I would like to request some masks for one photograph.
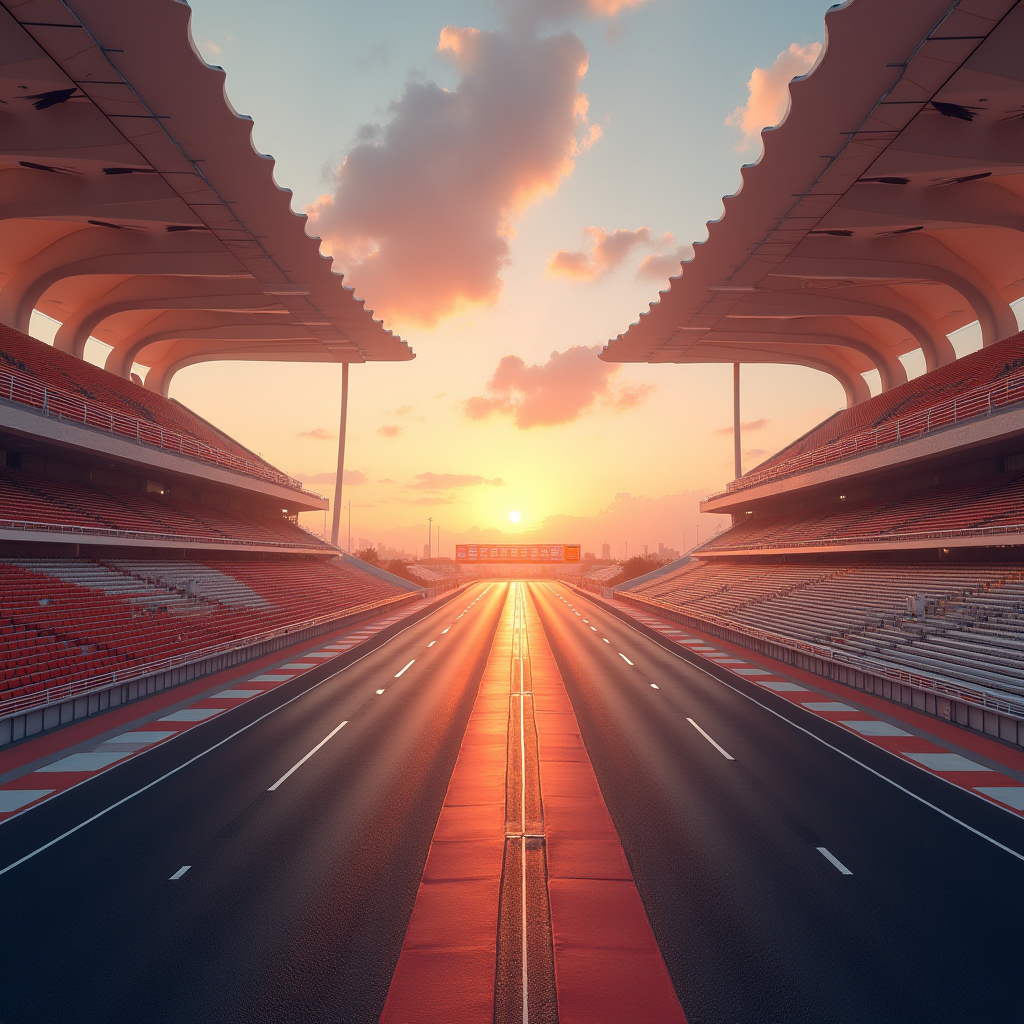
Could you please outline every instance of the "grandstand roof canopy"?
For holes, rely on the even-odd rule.
[[[899,355],[921,348],[929,370],[956,358],[947,334],[978,320],[986,346],[1018,332],[1010,303],[1024,295],[1024,6],[1016,0],[916,0],[851,0],[826,14],[826,43],[816,68],[791,84],[791,110],[780,127],[763,132],[764,154],[757,163],[743,167],[741,190],[726,199],[724,216],[709,225],[709,236],[647,314],[604,348],[602,359],[615,362],[759,362],[799,364],[829,372],[841,382],[851,405],[870,397],[862,373],[877,369],[883,391],[907,381]]]
[[[106,369],[127,377],[135,360],[150,367],[146,387],[164,394],[173,373],[186,365],[216,359],[355,362],[413,359],[411,348],[372,318],[304,230],[305,217],[291,213],[290,193],[274,183],[273,160],[254,151],[251,120],[235,113],[224,94],[224,71],[205,64],[192,42],[189,6],[177,0],[0,0],[0,321],[25,332],[34,307],[62,323],[55,340],[60,349],[81,356],[90,335],[112,346]]]

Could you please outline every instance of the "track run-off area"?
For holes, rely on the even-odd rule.
[[[1020,963],[1024,961],[1024,821],[737,674],[703,665],[565,584],[534,581],[474,583],[361,655],[359,646],[0,823],[0,1022],[185,1022],[623,1022],[1006,1022],[1020,1020]]]

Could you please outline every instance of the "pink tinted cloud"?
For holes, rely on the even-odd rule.
[[[642,281],[663,282],[680,275],[682,262],[691,259],[694,253],[693,246],[689,244],[684,244],[673,249],[648,255],[643,260],[637,270],[637,279]],[[665,245],[670,245],[672,240],[670,234]]]
[[[741,433],[745,432],[761,430],[768,426],[770,422],[767,418],[761,418],[750,421],[741,422]],[[717,436],[732,436],[733,432],[733,425],[716,429],[711,432]]]
[[[502,358],[486,389],[487,394],[470,398],[465,404],[465,412],[470,419],[482,420],[496,414],[510,416],[519,429],[570,423],[600,404],[610,409],[620,411],[639,405],[654,390],[652,385],[626,385],[616,388],[613,382],[620,368],[597,359],[600,347],[574,346],[562,352],[553,352],[547,363],[528,365],[519,356],[509,355]]]
[[[416,482],[407,486],[414,489],[432,491],[438,491],[483,485],[499,487],[505,486],[505,481],[500,478],[486,478],[481,475],[425,472],[416,475]]]
[[[671,241],[671,236],[664,236],[656,242],[652,238],[651,230],[645,226],[634,230],[619,229],[609,232],[594,226],[584,228],[584,234],[590,241],[590,251],[557,250],[552,256],[545,271],[545,277],[562,277],[584,281],[592,281],[609,273],[621,264],[639,247],[666,244]]]
[[[398,425],[392,424],[386,424],[379,427],[377,431],[378,434],[386,438],[394,438],[400,436],[402,432],[402,428]]]
[[[726,124],[737,127],[744,136],[740,148],[755,146],[762,128],[778,125],[787,113],[790,99],[789,84],[792,79],[808,72],[817,59],[821,50],[821,43],[814,42],[802,45],[795,43],[778,55],[769,69],[755,68],[748,82],[748,99],[746,104],[735,109],[726,120]]]
[[[322,427],[317,427],[310,430],[299,432],[297,436],[307,439],[316,440],[330,440],[336,438],[336,434]]]
[[[574,18],[614,18],[625,11],[642,6],[649,0],[503,0],[501,5],[506,11],[513,22],[538,24],[542,22],[561,23]]]
[[[368,127],[337,170],[333,190],[306,208],[311,225],[351,277],[350,282],[378,314],[429,325],[474,303],[494,304],[501,291],[500,271],[508,263],[515,220],[532,202],[555,191],[572,169],[580,152],[595,141],[600,131],[587,120],[587,96],[578,88],[587,68],[588,52],[578,37],[567,31],[539,38],[533,31],[482,31],[448,26],[441,33],[437,51],[454,65],[460,79],[453,90],[428,82],[410,82],[401,97],[391,105],[386,125]]]

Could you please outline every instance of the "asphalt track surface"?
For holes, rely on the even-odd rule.
[[[598,778],[677,991],[691,1023],[857,1024],[1007,1024],[1024,1020],[1024,862],[970,831],[966,825],[1024,855],[1024,822],[713,665],[706,672],[564,585],[531,587]],[[823,848],[852,874],[846,875],[818,850]]]
[[[0,826],[0,870],[250,724],[249,728],[0,877],[0,1020],[3,1024],[265,1022],[377,1021],[401,946],[424,861],[506,593],[506,584],[472,586],[407,629],[378,634],[376,650],[359,660],[360,648]],[[345,725],[272,792],[270,788],[344,720]]]
[[[425,617],[323,666],[0,826],[0,1023],[376,1022],[398,956],[430,841],[507,589],[476,585]],[[994,843],[1024,854],[1024,823],[722,669],[691,664],[664,644],[562,585],[535,583],[532,592],[673,981],[692,1024],[771,1024],[1019,1022],[1024,1014],[1024,862]],[[98,818],[18,865],[20,859],[105,810]]]

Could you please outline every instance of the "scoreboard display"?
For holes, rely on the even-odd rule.
[[[579,563],[581,559],[581,545],[577,544],[498,544],[494,545],[458,544],[456,548],[456,562],[470,564],[498,563],[509,564],[552,564]]]

